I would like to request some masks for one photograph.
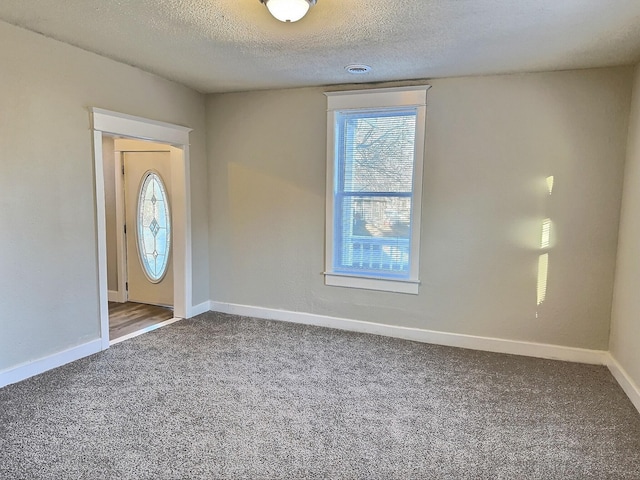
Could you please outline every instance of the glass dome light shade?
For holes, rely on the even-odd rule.
[[[312,3],[316,1],[311,2],[308,0],[264,0],[265,3],[270,13],[277,19],[283,22],[296,22],[306,15]]]

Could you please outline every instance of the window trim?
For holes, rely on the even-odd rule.
[[[426,96],[430,85],[331,92],[326,92],[328,106],[327,113],[327,169],[326,194],[325,285],[412,294],[419,294],[419,265],[423,169],[426,133]],[[336,113],[346,111],[360,111],[373,110],[399,107],[416,107],[416,127],[412,192],[410,255],[409,275],[407,279],[387,278],[363,275],[339,273],[333,270],[334,247],[334,205],[336,165]]]

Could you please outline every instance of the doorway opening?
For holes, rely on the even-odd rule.
[[[153,329],[191,316],[191,243],[189,189],[189,128],[95,108],[91,110],[93,119],[98,260],[98,275],[102,348]]]
[[[107,276],[109,305],[109,339],[112,344],[167,324],[173,318],[174,269],[172,263],[172,213],[173,207],[172,158],[182,154],[176,148],[166,144],[103,135],[102,139],[105,198],[107,252]]]

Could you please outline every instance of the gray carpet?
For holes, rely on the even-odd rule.
[[[435,346],[388,338],[327,329],[208,313],[118,344],[107,351],[0,390],[0,479],[573,479],[640,479],[640,416],[606,368]]]

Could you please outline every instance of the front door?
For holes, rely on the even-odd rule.
[[[123,155],[125,206],[128,300],[139,303],[173,306],[173,270],[171,248],[171,209],[172,205],[171,186],[171,165],[169,152],[125,152]]]

